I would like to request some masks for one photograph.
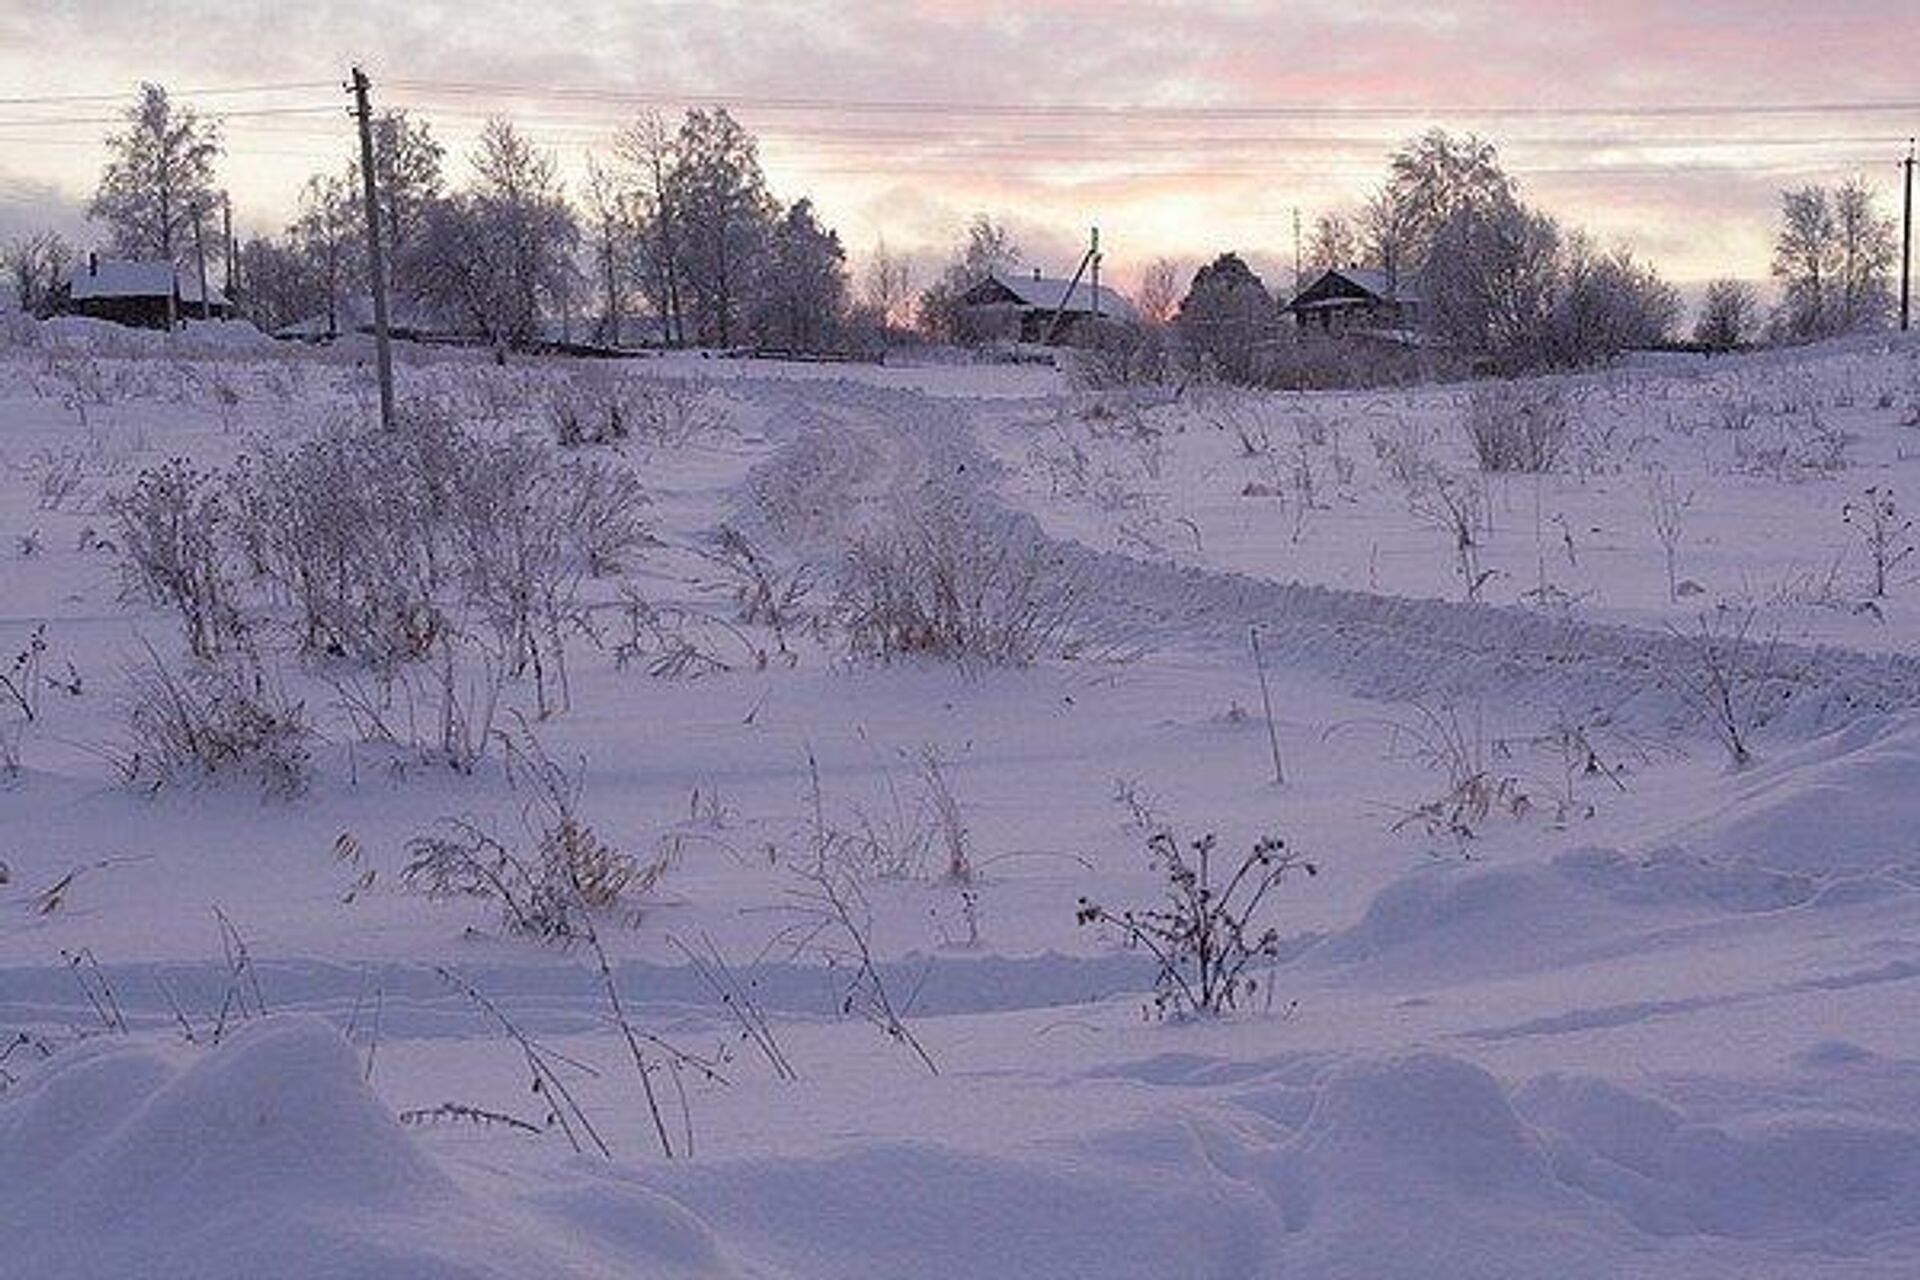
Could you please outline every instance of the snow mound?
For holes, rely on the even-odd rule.
[[[1603,1080],[1578,1076],[1546,1076],[1516,1091],[1515,1104],[1547,1137],[1558,1177],[1610,1203],[1642,1231],[1656,1235],[1696,1234],[1740,1238],[1798,1238],[1810,1247],[1845,1248],[1847,1240],[1920,1227],[1920,1132],[1861,1117],[1839,1114],[1771,1114],[1727,1126],[1691,1123],[1674,1110]]]
[[[1734,800],[1713,816],[1675,832],[1673,838],[1696,852],[1802,874],[1832,876],[1892,873],[1910,881],[1920,876],[1920,723],[1904,716],[1896,720],[1875,719],[1834,734],[1755,772]]]
[[[54,1058],[39,1074],[0,1101],[0,1232],[13,1273],[45,1280],[116,1275],[159,1277],[407,1277],[462,1280],[529,1275],[612,1275],[567,1264],[524,1243],[538,1233],[473,1200],[430,1158],[363,1084],[354,1052],[326,1022],[308,1016],[284,1016],[257,1021],[202,1055],[140,1039],[100,1040]]]
[[[1619,1245],[1606,1240],[1604,1215],[1556,1178],[1545,1148],[1513,1110],[1498,1080],[1474,1064],[1430,1052],[1401,1057],[1348,1061],[1330,1072],[1303,1127],[1268,1159],[1266,1172],[1290,1234],[1283,1253],[1297,1274],[1424,1278],[1441,1274],[1493,1278],[1605,1274],[1600,1264],[1618,1261]]]
[[[1661,1102],[1597,1078],[1548,1075],[1509,1091],[1479,1066],[1434,1052],[1345,1062],[1327,1072],[1307,1120],[1270,1161],[1268,1175],[1290,1228],[1284,1256],[1307,1275],[1534,1277],[1585,1275],[1901,1275],[1873,1258],[1883,1246],[1898,1252],[1920,1220],[1920,1132],[1860,1116],[1768,1109],[1760,1096],[1751,1119],[1710,1124],[1694,1121]],[[1792,1261],[1780,1267],[1782,1241]]]
[[[1618,952],[1632,940],[1693,920],[1793,908],[1814,900],[1823,886],[1811,877],[1707,858],[1673,847],[1636,857],[1611,849],[1587,848],[1564,853],[1546,863],[1490,867],[1475,863],[1435,863],[1406,874],[1376,894],[1360,920],[1308,950],[1303,961],[1311,966],[1353,968],[1396,981],[1438,984],[1498,974],[1527,972]]]

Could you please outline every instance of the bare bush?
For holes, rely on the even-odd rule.
[[[233,646],[246,631],[221,543],[229,511],[211,475],[178,458],[142,472],[130,490],[111,501],[118,528],[123,572],[130,589],[151,601],[174,609],[181,617],[189,650],[197,658],[208,659]]]
[[[386,666],[423,657],[452,625],[440,598],[451,568],[442,527],[457,504],[458,478],[468,446],[456,428],[440,414],[410,410],[403,432],[335,428],[292,448],[242,458],[228,475],[227,486],[239,551],[266,592],[295,606],[301,647],[309,652]]]
[[[778,652],[791,655],[787,637],[808,617],[808,601],[815,584],[814,567],[804,562],[784,569],[774,564],[743,532],[731,526],[720,527],[710,558],[731,576],[730,588],[740,621],[748,626],[763,625],[772,630]]]
[[[1259,963],[1276,964],[1282,944],[1278,930],[1260,923],[1266,898],[1294,871],[1317,875],[1317,865],[1292,852],[1279,837],[1262,837],[1222,878],[1215,874],[1216,837],[1211,832],[1185,845],[1165,828],[1149,834],[1147,844],[1154,867],[1167,877],[1165,906],[1112,910],[1083,897],[1076,910],[1079,924],[1114,928],[1127,945],[1145,949],[1157,963],[1152,1011],[1159,1016],[1219,1016],[1235,1010],[1260,991],[1260,979],[1248,970]],[[1266,995],[1271,1006],[1272,992],[1270,980]]]
[[[305,789],[310,759],[309,744],[315,736],[302,703],[291,699],[254,657],[233,653],[214,660],[193,660],[183,671],[172,670],[149,648],[146,662],[133,669],[127,715],[130,740],[117,759],[127,781],[152,786],[193,778],[220,780],[233,777],[252,779],[271,795],[289,796]]]
[[[1663,469],[1649,469],[1647,490],[1650,521],[1663,550],[1669,601],[1678,598],[1677,553],[1683,536],[1686,516],[1695,496],[1691,493],[1681,494],[1670,473]]]
[[[726,414],[714,401],[709,388],[702,382],[671,378],[630,378],[620,385],[635,437],[651,443],[671,447],[720,429],[726,425]]]
[[[1752,740],[1775,684],[1781,679],[1776,637],[1759,643],[1750,638],[1757,612],[1748,610],[1702,612],[1691,629],[1668,628],[1688,651],[1688,662],[1664,665],[1657,672],[1659,679],[1703,720],[1727,752],[1732,770],[1743,770],[1753,763]]]
[[[1462,419],[1482,472],[1536,474],[1554,470],[1567,446],[1569,434],[1569,414],[1563,393],[1554,384],[1494,384],[1479,385],[1471,393]]]
[[[1914,553],[1915,547],[1912,539],[1913,521],[1900,513],[1891,489],[1873,485],[1865,490],[1862,500],[1843,506],[1843,519],[1860,534],[1870,564],[1873,599],[1883,599],[1888,595],[1889,575]]]
[[[436,898],[471,896],[497,902],[509,933],[565,944],[590,937],[591,923],[581,913],[609,910],[655,886],[668,869],[665,855],[645,863],[605,842],[578,814],[582,783],[546,757],[529,736],[526,747],[533,797],[522,816],[523,838],[513,844],[467,818],[444,818],[435,831],[414,837],[407,845],[409,860],[402,872],[403,883]]]
[[[1389,734],[1389,749],[1442,776],[1445,788],[1438,794],[1394,810],[1393,831],[1416,826],[1432,836],[1447,835],[1464,845],[1496,814],[1520,819],[1532,810],[1532,799],[1520,778],[1504,767],[1505,743],[1488,741],[1480,715],[1464,719],[1456,706],[1434,707],[1415,701],[1408,714],[1388,719],[1353,722],[1383,726]]]
[[[545,407],[547,420],[557,443],[566,449],[588,445],[612,445],[626,439],[632,428],[632,413],[627,407],[620,385],[609,378],[580,374],[558,382],[549,389]]]
[[[847,553],[838,584],[837,609],[854,656],[882,660],[921,655],[972,665],[1015,666],[1028,664],[1065,640],[1077,616],[1080,592],[1057,555],[1028,523],[948,500],[920,510],[898,509],[886,520],[856,536]]]
[[[800,884],[789,891],[787,909],[795,920],[776,936],[775,943],[786,944],[796,958],[812,955],[842,976],[838,1003],[840,1013],[861,1016],[912,1053],[931,1074],[939,1074],[937,1064],[905,1020],[904,1013],[871,946],[872,918],[870,906],[857,881],[843,869],[825,864],[800,873]]]
[[[1479,559],[1481,533],[1487,519],[1487,497],[1483,486],[1473,480],[1435,469],[1424,487],[1410,491],[1408,501],[1410,511],[1419,519],[1444,533],[1450,539],[1455,561],[1455,570],[1462,582],[1465,598],[1470,602],[1477,602],[1485,586],[1496,573],[1494,569],[1482,569]]]

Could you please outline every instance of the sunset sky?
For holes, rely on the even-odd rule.
[[[277,229],[307,173],[345,163],[352,141],[337,80],[358,59],[374,79],[377,102],[426,116],[464,174],[463,151],[489,113],[507,114],[557,153],[569,175],[637,110],[722,102],[758,135],[771,185],[785,199],[811,194],[857,258],[879,239],[913,251],[944,246],[975,209],[1005,217],[1038,265],[1066,270],[1088,223],[1102,226],[1111,276],[1124,285],[1155,255],[1195,259],[1231,247],[1256,259],[1276,287],[1290,282],[1293,218],[1356,203],[1376,180],[1394,142],[1435,123],[1491,137],[1532,199],[1609,243],[1627,243],[1683,284],[1725,274],[1761,278],[1779,188],[1864,173],[1897,213],[1897,160],[1920,121],[1912,52],[1920,46],[1920,5],[1910,0],[1615,0],[1611,3],[1485,0],[1445,5],[1372,0],[1191,4],[1146,0],[847,0],[610,2],[497,0],[276,4],[221,0],[5,0],[0,15],[0,234],[50,222],[84,234],[77,215],[104,158],[98,138],[139,79],[158,80],[207,113],[228,112],[223,172],[245,229]]]

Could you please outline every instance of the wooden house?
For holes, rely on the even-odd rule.
[[[1286,306],[1302,333],[1336,334],[1348,332],[1403,333],[1418,329],[1421,318],[1421,299],[1416,291],[1379,269],[1350,267],[1329,269],[1304,289]]]
[[[1074,328],[1094,321],[1131,322],[1138,317],[1133,305],[1118,292],[1084,278],[1077,281],[1042,276],[1036,268],[1031,274],[993,273],[959,297],[960,324],[971,336],[1034,343],[1065,340]]]
[[[217,319],[227,319],[232,309],[227,298],[210,284],[204,308],[197,275],[164,262],[105,259],[91,252],[61,287],[59,309],[67,313],[92,317],[134,327],[165,329],[173,324],[206,316]]]

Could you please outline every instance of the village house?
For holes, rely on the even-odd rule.
[[[1327,270],[1293,298],[1286,308],[1303,334],[1332,334],[1349,333],[1398,334],[1419,328],[1422,298],[1411,288],[1380,269],[1349,267]]]
[[[960,296],[961,324],[970,335],[1040,344],[1067,339],[1075,327],[1099,320],[1129,322],[1137,318],[1133,305],[1116,291],[1085,278],[1076,281],[1042,276],[1036,267],[1030,275],[995,272]]]
[[[66,313],[91,317],[134,327],[165,329],[177,322],[204,317],[227,319],[231,310],[229,300],[217,289],[209,285],[204,307],[197,275],[164,262],[105,259],[91,252],[59,290],[58,309]]]

